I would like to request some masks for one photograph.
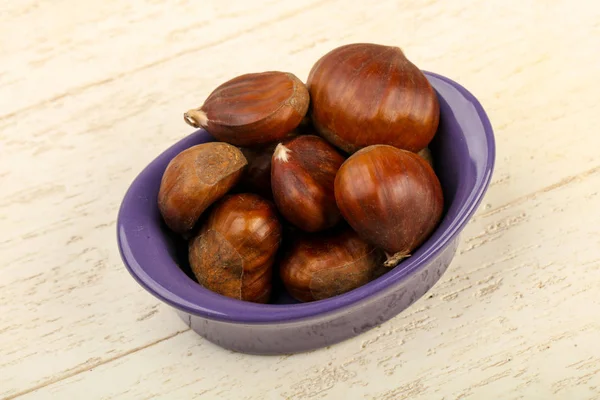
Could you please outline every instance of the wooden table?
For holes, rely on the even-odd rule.
[[[194,398],[285,399],[600,399],[600,4],[596,1],[520,1],[514,0],[380,1],[375,5],[350,0],[278,1],[55,0],[3,0],[0,11],[0,399],[189,399]],[[483,204],[463,234],[460,250],[450,268],[429,294],[396,318],[361,336],[326,349],[285,357],[256,357],[228,352],[196,336],[176,315],[133,281],[121,263],[115,240],[115,217],[125,190],[142,168],[164,149],[193,130],[182,122],[182,112],[200,103],[216,85],[245,71],[286,70],[305,79],[315,59],[340,44],[365,41],[399,45],[420,68],[440,73],[463,84],[482,101],[496,132],[498,156],[494,178]]]

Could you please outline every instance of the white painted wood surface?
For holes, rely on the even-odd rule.
[[[4,0],[0,5],[0,313],[0,399],[215,398],[280,399],[358,398],[363,399],[600,399],[600,60],[600,3],[590,0],[509,1],[380,1],[373,5],[351,0],[271,1],[63,0]],[[121,263],[115,241],[115,219],[120,200],[132,179],[159,152],[191,131],[182,121],[181,112],[199,103],[219,83],[240,73],[273,69],[288,70],[305,79],[314,60],[335,46],[360,40],[399,45],[418,66],[456,79],[479,97],[488,112],[497,135],[498,155],[494,181],[480,210],[464,232],[458,256],[440,282],[406,312],[370,332],[327,349],[285,357],[258,357],[231,353],[202,340],[131,279]]]

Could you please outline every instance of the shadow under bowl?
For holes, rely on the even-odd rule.
[[[254,354],[286,354],[305,351],[330,345],[360,334],[394,317],[422,296],[438,281],[453,259],[459,242],[459,235],[479,205],[490,182],[495,160],[495,145],[492,128],[484,110],[475,97],[459,84],[438,74],[424,72],[436,91],[440,104],[440,123],[438,131],[430,146],[445,198],[445,213],[441,222],[430,238],[407,259],[381,277],[361,287],[336,297],[309,303],[296,303],[282,289],[271,304],[258,304],[227,298],[201,287],[193,278],[186,263],[185,248],[164,226],[157,205],[157,196],[162,175],[169,161],[186,148],[213,140],[207,132],[200,130],[183,139],[165,151],[147,166],[132,183],[122,202],[117,221],[118,244],[124,264],[138,283],[154,296],[173,307],[193,330],[213,343],[235,351]]]

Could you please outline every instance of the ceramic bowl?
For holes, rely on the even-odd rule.
[[[441,223],[429,239],[410,257],[381,277],[357,289],[336,297],[309,303],[295,303],[282,289],[276,294],[272,304],[256,304],[224,297],[203,288],[194,280],[186,260],[185,246],[165,228],[158,211],[157,198],[161,177],[169,161],[180,152],[194,145],[213,140],[209,134],[200,130],[183,139],[165,151],[147,166],[132,183],[122,202],[117,221],[117,236],[122,258],[131,275],[150,293],[174,308],[193,330],[213,343],[234,351],[256,354],[285,354],[305,351],[330,345],[360,334],[397,315],[426,293],[444,273],[454,256],[461,232],[479,205],[491,179],[495,158],[495,146],[492,128],[483,108],[473,95],[454,81],[436,74],[425,72],[438,95],[441,112],[439,131],[430,146],[435,160],[435,168],[442,184],[445,198],[445,212]]]

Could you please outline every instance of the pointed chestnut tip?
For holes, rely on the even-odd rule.
[[[208,124],[208,118],[205,112],[197,109],[193,109],[184,113],[184,119],[187,124],[193,127],[198,128],[205,128]]]
[[[409,252],[403,251],[392,254],[385,252],[387,259],[384,263],[384,266],[388,268],[392,268],[396,266],[399,262],[411,256]]]
[[[288,147],[285,146],[281,143],[279,143],[275,149],[274,154],[274,159],[277,161],[288,162],[290,156],[288,155],[292,152],[291,151]]]

